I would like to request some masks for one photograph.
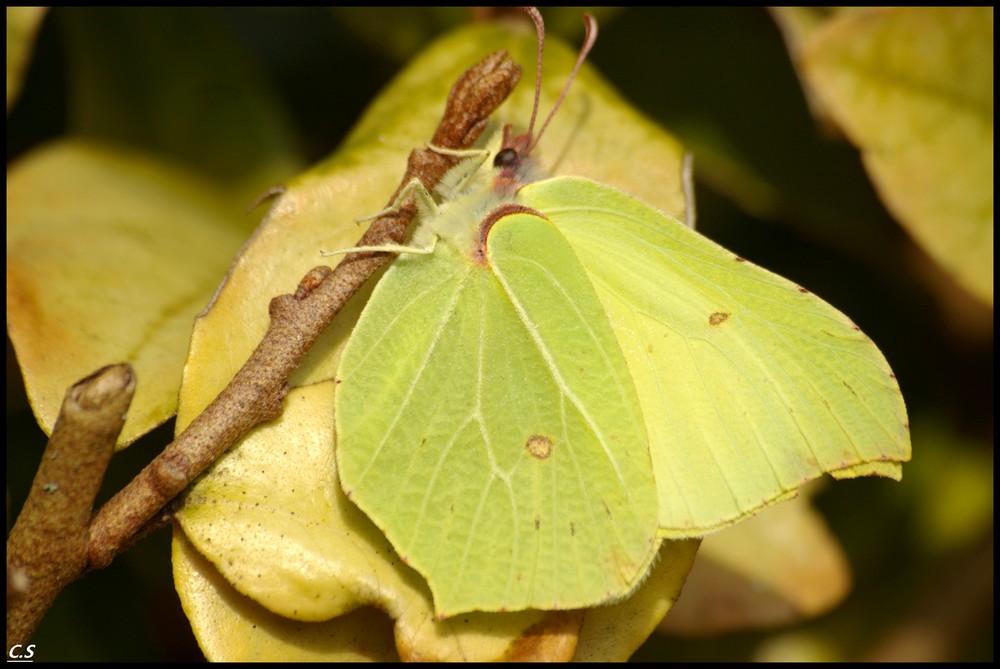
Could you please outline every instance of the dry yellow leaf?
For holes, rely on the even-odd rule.
[[[837,541],[830,532],[821,516],[811,508],[807,495],[767,509],[757,516],[705,538],[683,596],[661,627],[664,631],[689,635],[715,634],[727,631],[776,626],[816,617],[837,605],[849,592],[851,581],[850,567]]]
[[[810,32],[801,53],[802,74],[831,116],[861,150],[866,167],[885,204],[921,246],[969,292],[991,306],[993,296],[993,8],[887,8],[841,14]]]
[[[30,401],[41,426],[50,433],[67,387],[104,365],[129,361],[135,370],[139,384],[118,444],[123,447],[171,416],[175,410],[185,349],[196,314],[205,308],[243,237],[231,220],[244,214],[226,207],[219,198],[189,175],[136,153],[80,141],[66,140],[38,149],[20,160],[9,172],[7,186],[7,323]]]
[[[19,95],[24,75],[32,55],[36,35],[47,12],[45,7],[8,7],[6,12],[7,58],[6,101],[8,112]]]

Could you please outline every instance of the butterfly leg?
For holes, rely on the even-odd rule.
[[[438,207],[430,193],[418,178],[413,178],[402,188],[393,202],[386,208],[371,215],[356,220],[357,224],[374,220],[384,215],[396,212],[400,209],[403,203],[409,195],[413,194],[422,213],[434,216],[438,214]]]
[[[353,253],[366,252],[381,252],[406,253],[418,255],[427,255],[433,253],[438,238],[435,235],[427,247],[418,247],[402,245],[390,244],[378,246],[358,246],[350,247],[329,251],[321,251],[321,256],[345,255]]]

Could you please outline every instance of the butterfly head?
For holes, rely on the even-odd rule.
[[[541,85],[542,64],[545,33],[543,20],[537,9],[529,7],[524,9],[536,26],[538,48],[536,78],[533,108],[527,132],[516,135],[510,123],[504,127],[502,143],[493,160],[493,165],[496,170],[494,190],[505,194],[514,192],[528,180],[527,175],[530,169],[530,155],[564,99],[582,64],[597,38],[597,25],[595,20],[590,14],[583,14],[586,31],[585,38],[574,67],[557,101],[536,135],[534,130],[539,104]]]
[[[506,194],[512,194],[523,184],[532,180],[528,174],[529,169],[532,159],[530,155],[532,137],[531,132],[515,135],[511,124],[506,124],[503,130],[503,138],[499,149],[493,159],[493,166],[495,170],[494,183],[494,191]]]

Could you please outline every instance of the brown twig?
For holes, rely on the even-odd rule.
[[[68,390],[27,499],[7,541],[8,584],[19,584],[8,597],[7,628],[8,649],[27,640],[61,589],[77,578],[86,566],[90,523],[94,501],[104,476],[135,389],[135,378],[130,365],[120,364],[103,368],[74,385]]]
[[[306,353],[339,310],[362,284],[392,256],[385,253],[359,253],[350,255],[333,270],[326,267],[313,268],[303,279],[294,295],[280,295],[270,302],[271,327],[246,364],[213,402],[171,444],[98,512],[91,524],[87,569],[106,567],[149,522],[159,522],[156,515],[214,460],[255,425],[280,416],[289,376],[298,366]],[[502,51],[489,56],[462,75],[451,90],[442,121],[431,141],[434,146],[452,149],[469,149],[485,128],[493,111],[506,97],[520,78],[520,69]],[[388,202],[393,203],[404,184],[418,177],[429,191],[458,159],[425,148],[412,151],[400,188]],[[376,219],[357,244],[368,246],[402,242],[406,228],[417,212],[414,202],[409,197],[399,209]]]

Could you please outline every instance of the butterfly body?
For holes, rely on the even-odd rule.
[[[505,211],[517,210],[505,205],[518,204],[518,192],[522,186],[541,177],[540,170],[530,156],[522,156],[512,149],[509,128],[502,133],[497,133],[483,150],[459,163],[444,176],[434,192],[438,203],[431,209],[423,207],[417,228],[413,235],[414,247],[425,248],[440,241],[451,245],[477,263],[485,262],[485,244],[489,226]],[[515,157],[497,165],[499,158],[506,155]]]

